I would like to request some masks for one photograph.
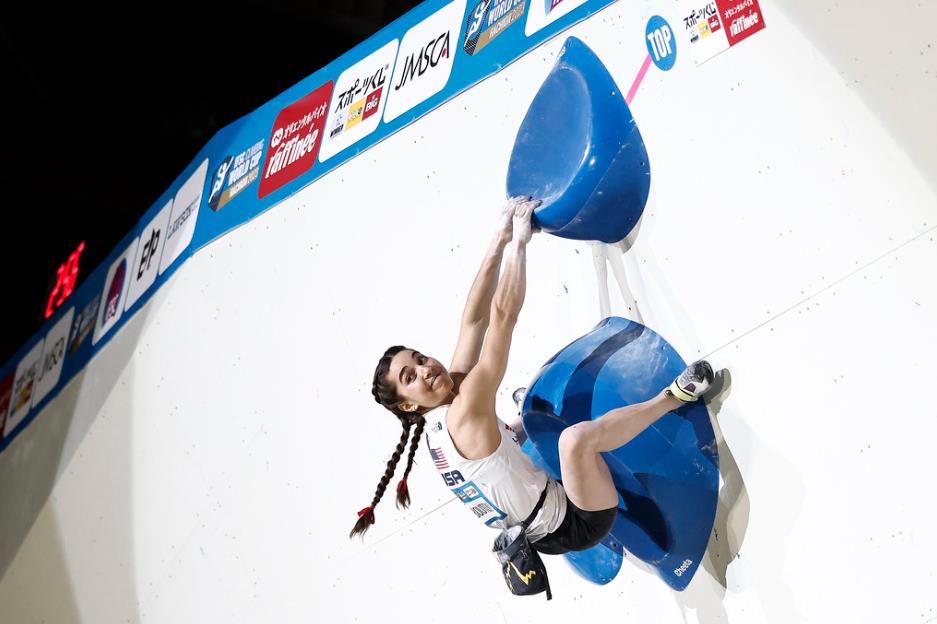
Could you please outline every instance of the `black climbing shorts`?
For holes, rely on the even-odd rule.
[[[584,511],[572,503],[567,496],[567,509],[564,519],[558,528],[530,545],[539,552],[545,554],[562,554],[566,552],[586,550],[596,545],[611,531],[617,516],[617,507],[599,511]]]

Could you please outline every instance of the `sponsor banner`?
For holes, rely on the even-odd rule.
[[[518,22],[523,15],[527,5],[526,0],[482,0],[470,8],[466,18],[465,33],[463,39],[463,48],[466,53],[473,55],[479,52],[497,37],[507,31],[510,26]]]
[[[262,170],[259,191],[259,198],[263,198],[304,174],[313,166],[321,143],[333,82],[330,80],[299,100],[289,105],[280,111],[272,128],[266,157]]]
[[[134,259],[130,267],[129,283],[126,303],[124,307],[128,310],[146,291],[155,282],[160,264],[160,260],[167,236],[167,229],[169,224],[173,203],[171,199],[157,215],[142,230]]]
[[[161,285],[162,276],[196,250],[262,213],[287,193],[313,181],[468,88],[490,76],[582,18],[610,4],[613,0],[436,0],[420,4],[369,41],[342,56],[254,112],[221,130],[183,174],[150,209],[128,237],[134,243],[115,249],[64,302],[71,305],[70,321],[49,322],[0,369],[0,390],[9,385],[8,405],[0,407],[0,432],[9,432],[27,417],[31,404],[47,400],[84,367],[106,341],[100,340],[120,326],[153,291]],[[758,2],[717,0],[717,6],[737,19],[732,35],[733,44],[763,27]],[[64,352],[58,346],[63,326],[68,328]],[[529,32],[515,26],[523,20]],[[671,21],[678,35],[681,25]],[[1,451],[11,440],[3,438]],[[21,357],[28,350],[32,358]]]
[[[446,85],[451,75],[466,4],[465,0],[455,0],[409,30],[401,42],[394,71],[391,90],[384,115],[385,122],[391,121],[442,90]]]
[[[36,388],[33,394],[32,405],[36,406],[54,389],[60,378],[66,355],[66,347],[75,310],[71,307],[55,324],[46,336],[42,353]]]
[[[77,353],[90,334],[95,325],[99,304],[101,300],[99,296],[94,296],[80,311],[75,317],[70,334],[71,336],[68,349],[68,354],[73,355]]]
[[[112,264],[109,269],[105,280],[92,342],[96,345],[105,334],[119,321],[125,306],[126,296],[129,279],[130,264],[133,260],[139,239],[137,237]]]
[[[704,2],[684,0],[681,18],[682,23],[676,26],[678,30],[684,32],[681,41],[689,44],[692,54],[697,65],[728,49],[729,45],[719,15],[719,11],[715,0]]]
[[[261,159],[263,155],[264,140],[260,139],[248,148],[235,155],[226,155],[216,167],[209,181],[208,198],[207,204],[214,211],[218,211],[259,179]]]
[[[33,395],[36,388],[44,345],[44,341],[40,339],[20,361],[16,369],[7,419],[4,430],[4,437],[8,436],[27,415],[31,407]]]
[[[758,0],[717,0],[716,2],[722,21],[725,26],[726,36],[730,46],[735,45],[748,37],[765,28],[765,24]]]
[[[387,99],[393,66],[397,53],[399,40],[395,39],[344,71],[336,82],[326,125],[326,132],[320,154],[320,160],[324,161],[371,133],[378,127]]]
[[[549,25],[555,22],[575,9],[587,3],[587,0],[531,0],[527,21],[525,27],[525,33],[528,37]]]
[[[13,386],[15,375],[10,373],[0,379],[0,440],[4,439],[6,422],[11,403]]]
[[[696,64],[700,65],[755,33],[763,29],[765,25],[758,0],[683,0],[681,7],[681,16],[682,24],[676,27],[683,33],[681,40],[690,45]]]
[[[161,259],[159,263],[159,274],[164,273],[167,268],[172,265],[187,248],[193,237],[208,169],[208,159],[205,159],[181,187],[174,198]]]

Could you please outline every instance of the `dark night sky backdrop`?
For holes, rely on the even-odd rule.
[[[177,8],[141,5],[143,12],[122,13],[76,4],[60,8],[37,3],[29,7],[4,8],[0,20],[0,75],[2,79],[2,178],[3,216],[2,269],[3,315],[0,330],[0,363],[5,362],[39,327],[58,268],[82,240],[86,242],[76,287],[84,280],[218,130],[245,115],[320,68],[421,2],[417,0],[271,1],[233,1],[209,7],[185,4]]]

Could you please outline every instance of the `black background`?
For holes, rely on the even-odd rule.
[[[3,9],[0,18],[0,52],[2,147],[0,153],[3,211],[0,298],[4,307],[0,326],[0,365],[39,328],[59,267],[84,240],[77,288],[217,131],[247,114],[323,66],[415,6],[418,0],[268,1],[222,3],[213,6],[127,5],[110,10],[77,3],[63,8],[43,4]]]

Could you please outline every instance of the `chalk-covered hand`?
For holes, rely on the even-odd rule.
[[[514,211],[513,220],[513,227],[514,241],[522,243],[527,243],[531,238],[534,231],[538,231],[532,225],[531,220],[534,210],[541,204],[541,200],[526,197],[521,199],[517,204]]]
[[[502,242],[506,243],[511,240],[513,231],[513,219],[516,209],[523,197],[513,197],[508,200],[503,207],[499,216],[497,233]]]

